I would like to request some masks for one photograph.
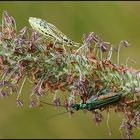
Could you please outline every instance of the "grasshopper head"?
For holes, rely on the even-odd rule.
[[[48,30],[48,26],[45,20],[38,18],[33,17],[29,17],[29,22],[32,28],[42,34],[45,34],[46,30]]]
[[[30,17],[29,18],[29,22],[33,29],[36,29],[39,25],[41,21],[41,19],[40,18]]]

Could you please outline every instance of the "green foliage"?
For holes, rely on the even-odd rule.
[[[105,42],[98,36],[94,32],[90,32],[88,36],[84,35],[82,44],[76,43],[78,47],[75,47],[75,44],[63,42],[65,40],[58,31],[57,38],[55,35],[58,30],[56,28],[47,27],[51,30],[44,31],[48,33],[54,32],[53,38],[45,37],[42,33],[37,30],[31,32],[25,27],[18,32],[16,26],[16,22],[14,18],[8,15],[8,14],[5,10],[3,13],[0,34],[0,66],[1,76],[0,87],[1,85],[0,94],[4,97],[14,93],[18,93],[17,100],[18,105],[22,106],[23,102],[20,97],[21,97],[22,89],[27,79],[32,85],[32,90],[29,96],[30,102],[30,107],[40,106],[44,102],[40,102],[44,96],[54,95],[54,105],[58,106],[64,106],[71,114],[75,108],[75,110],[86,109],[95,115],[98,123],[98,118],[102,118],[102,115],[96,116],[98,114],[104,110],[108,111],[111,107],[115,109],[116,113],[123,112],[125,116],[125,119],[120,127],[125,128],[127,137],[130,138],[132,135],[131,129],[137,126],[140,117],[139,108],[140,76],[137,70],[130,68],[126,65],[119,65],[119,55],[121,47],[128,47],[129,43],[123,39],[117,48],[112,45],[108,42]],[[65,93],[65,101],[61,100],[57,95],[58,92]],[[116,55],[117,65],[112,60],[112,55]],[[70,43],[71,40],[65,37]],[[65,105],[60,105],[62,101]],[[23,84],[19,84],[21,80]],[[55,39],[57,39],[56,43]]]

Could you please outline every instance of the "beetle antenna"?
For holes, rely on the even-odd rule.
[[[54,104],[45,102],[45,101],[40,100],[40,102],[48,105],[55,106]],[[65,106],[60,104],[59,107],[65,107]]]
[[[62,115],[69,112],[70,111],[66,111],[64,112],[58,113],[51,116],[47,118],[47,120],[58,116],[61,115]]]

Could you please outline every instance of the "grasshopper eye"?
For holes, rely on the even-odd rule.
[[[71,41],[70,40],[69,45],[73,45],[73,42]]]

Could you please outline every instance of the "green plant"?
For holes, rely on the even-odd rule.
[[[132,128],[137,127],[140,120],[140,110],[139,112],[140,104],[140,76],[139,71],[128,67],[127,65],[119,65],[119,55],[121,47],[128,47],[129,43],[123,39],[117,48],[116,48],[108,42],[105,42],[93,32],[83,36],[83,44],[77,43],[77,48],[72,44],[63,43],[64,37],[59,42],[59,37],[56,44],[55,39],[48,38],[41,34],[35,30],[30,31],[26,26],[18,32],[16,28],[16,22],[13,17],[9,16],[5,10],[2,16],[2,22],[0,26],[0,70],[1,74],[0,87],[0,95],[4,97],[17,92],[17,104],[22,107],[23,103],[20,97],[24,83],[29,80],[33,87],[29,96],[30,107],[36,107],[44,104],[41,98],[50,94],[54,94],[53,103],[57,106],[64,106],[69,112],[73,113],[73,110],[85,109],[94,114],[94,121],[97,123],[101,122],[103,118],[101,113],[104,109],[109,113],[109,109],[114,109],[116,113],[120,112],[124,113],[124,119],[120,128],[125,128],[125,135],[130,139],[132,135]],[[112,60],[112,55],[116,55],[117,65]],[[65,98],[61,99],[57,94],[62,92]],[[51,28],[54,25],[50,24]]]

